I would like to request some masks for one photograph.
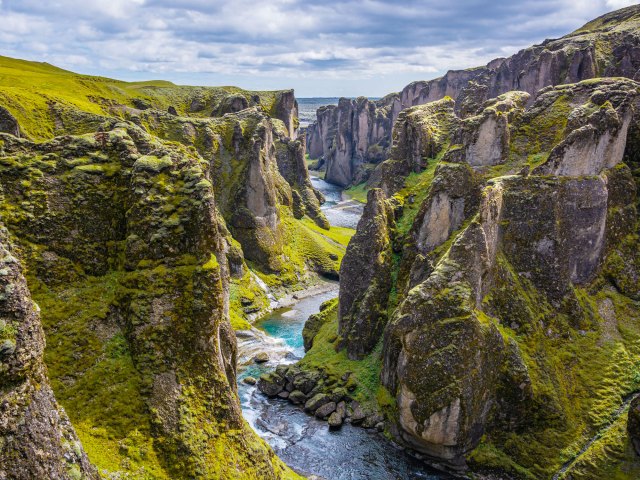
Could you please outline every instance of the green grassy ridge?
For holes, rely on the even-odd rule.
[[[22,133],[35,140],[46,140],[59,134],[83,133],[81,122],[75,125],[70,121],[61,126],[52,111],[53,107],[95,115],[124,117],[127,108],[136,108],[134,101],[141,101],[158,110],[166,110],[171,105],[180,113],[187,113],[191,116],[209,116],[213,108],[227,95],[241,95],[247,98],[257,94],[262,105],[269,111],[273,109],[278,91],[251,92],[235,87],[203,87],[179,86],[170,82],[158,80],[129,82],[102,77],[78,74],[47,64],[0,56],[0,105],[8,109],[18,120]],[[190,106],[193,99],[199,99],[205,108],[198,112],[191,112]],[[80,131],[71,131],[76,127]]]

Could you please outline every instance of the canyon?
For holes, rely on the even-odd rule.
[[[631,479],[640,477],[640,195],[640,7],[632,6],[604,15],[565,37],[547,41],[478,68],[449,72],[440,79],[416,82],[379,100],[349,99],[318,109],[316,123],[301,129],[294,91],[249,91],[234,87],[186,87],[163,81],[127,82],[78,74],[45,64],[0,56],[0,479],[196,478],[201,479],[297,479],[318,474],[341,475],[335,459],[349,459],[349,441],[360,442],[352,454],[385,456],[386,465],[363,461],[343,475],[413,475],[417,478],[543,479]],[[343,188],[356,185],[367,194],[362,206],[343,197]],[[301,310],[291,328],[286,324],[296,306]],[[332,438],[342,449],[331,458]]]
[[[392,130],[402,110],[449,97],[455,100],[456,113],[463,117],[474,115],[484,102],[509,91],[523,91],[529,93],[531,102],[539,90],[548,86],[573,83],[595,77],[624,77],[640,80],[640,37],[632,11],[623,9],[604,16],[559,39],[548,40],[523,50],[508,58],[498,58],[481,67],[449,71],[442,77],[428,81],[417,81],[405,86],[399,93],[391,93],[378,100],[370,100],[364,97],[353,99],[341,98],[337,106],[331,105],[318,110],[316,121],[309,126],[306,133],[309,155],[325,168],[328,181],[344,186],[358,184],[368,180],[378,165],[387,158],[392,145]]]

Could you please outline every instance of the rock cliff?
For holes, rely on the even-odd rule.
[[[99,475],[139,478],[298,478],[243,421],[236,390],[236,339],[231,323],[245,329],[251,313],[260,309],[266,296],[254,279],[258,274],[275,289],[312,281],[314,272],[336,277],[342,250],[321,233],[329,226],[319,208],[321,197],[311,186],[306,168],[304,139],[297,139],[297,104],[292,92],[248,92],[237,89],[179,87],[161,82],[135,86],[109,79],[86,79],[44,64],[33,64],[1,57],[9,81],[14,68],[23,78],[20,88],[7,89],[0,81],[0,216],[3,226],[0,242],[5,265],[0,330],[0,385],[4,398],[0,423],[0,476],[11,478],[95,478]],[[22,72],[34,70],[52,80],[40,89],[32,87]]]
[[[380,209],[381,203],[396,212],[394,224],[365,238],[371,229],[364,218],[344,258],[342,278],[358,275],[363,279],[385,255],[385,247],[361,251],[357,245],[390,245],[398,254],[389,271],[374,280],[341,284],[339,312],[357,318],[378,311],[390,312],[377,323],[384,326],[382,353],[381,386],[394,400],[385,404],[390,432],[399,440],[431,458],[433,462],[454,469],[499,469],[519,478],[549,478],[560,469],[568,451],[579,451],[588,437],[619,429],[608,424],[625,396],[638,387],[634,374],[640,337],[640,308],[638,304],[638,166],[637,151],[640,116],[640,84],[627,79],[601,79],[542,89],[533,99],[525,92],[510,92],[485,102],[476,114],[463,118],[451,98],[404,110],[396,123],[389,171],[401,178],[382,178],[388,198],[381,197],[382,190],[371,190],[367,210]],[[621,435],[592,447],[563,473],[567,478],[599,478],[583,472],[636,472],[638,466]],[[338,344],[348,352],[373,355],[379,338],[371,338],[371,325],[354,333],[340,324]],[[352,298],[376,298],[361,309]],[[379,278],[391,278],[391,284],[380,293]]]
[[[463,117],[475,114],[484,101],[509,91],[522,91],[531,94],[529,102],[533,101],[536,93],[545,86],[573,83],[596,77],[623,77],[640,79],[640,9],[635,5],[602,16],[561,39],[548,40],[523,50],[508,58],[496,59],[481,67],[451,71],[436,80],[412,82],[398,94],[392,94],[376,102],[362,98],[355,100],[341,99],[337,107],[323,107],[318,112],[316,122],[309,127],[307,136],[310,158],[322,158],[326,169],[326,180],[340,185],[357,184],[367,179],[370,171],[387,156],[391,144],[392,128],[401,110],[448,97],[456,100],[456,113]]]
[[[91,465],[65,412],[57,403],[49,383],[43,357],[45,342],[38,306],[32,300],[22,268],[10,242],[5,228],[0,226],[0,251],[2,267],[0,283],[3,293],[0,306],[0,383],[3,387],[0,396],[0,436],[3,440],[0,446],[0,478],[22,479],[47,478],[55,479],[76,478],[98,479],[97,470]]]

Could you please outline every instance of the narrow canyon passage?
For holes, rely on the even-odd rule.
[[[276,310],[254,325],[264,336],[238,334],[239,365],[238,370],[238,387],[243,415],[255,431],[271,445],[282,460],[295,470],[305,475],[314,475],[333,480],[443,479],[448,477],[427,468],[421,461],[390,445],[388,441],[374,429],[366,429],[346,424],[339,430],[329,430],[326,422],[306,414],[299,408],[285,400],[268,398],[258,391],[257,387],[243,382],[246,377],[258,378],[261,374],[274,370],[277,365],[294,363],[304,355],[302,331],[305,322],[310,315],[318,312],[321,303],[338,296],[338,282],[328,282],[320,289],[312,289],[312,295],[304,297],[304,291],[297,294],[301,299],[291,306]],[[322,210],[333,225],[355,228],[362,211],[362,204],[343,198],[342,189],[328,183],[317,177],[311,176],[313,185],[322,192],[327,200]],[[270,361],[260,364],[254,363],[253,358],[259,351],[268,353]]]

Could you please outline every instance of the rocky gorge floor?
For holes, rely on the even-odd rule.
[[[302,334],[303,325],[309,315],[317,312],[321,304],[337,295],[337,285],[332,283],[332,290],[304,298],[287,308],[277,310],[255,324],[260,339],[256,341],[256,336],[237,332],[239,361],[238,374],[238,387],[243,415],[255,431],[272,446],[280,458],[292,468],[305,476],[315,475],[321,478],[335,480],[420,480],[432,480],[449,478],[428,468],[418,459],[411,456],[399,447],[391,447],[388,441],[374,428],[366,429],[346,422],[339,430],[329,428],[327,421],[306,413],[303,409],[276,395],[271,399],[259,391],[255,383],[245,383],[248,377],[257,378],[282,366],[294,364],[304,354]],[[268,353],[268,362],[256,363],[253,359],[260,353]]]

